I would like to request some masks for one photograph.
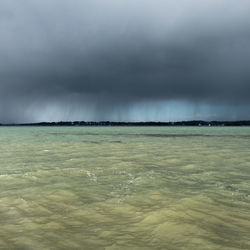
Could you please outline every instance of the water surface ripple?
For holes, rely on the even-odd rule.
[[[0,249],[104,249],[109,250],[122,249],[214,249],[223,250],[250,249],[250,139],[250,127],[0,127]]]

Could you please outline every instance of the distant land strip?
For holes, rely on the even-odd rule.
[[[101,121],[97,121],[99,122],[91,121],[70,121],[48,122],[31,123],[9,124],[0,124],[0,126],[250,126],[250,120],[238,121],[210,121],[194,120],[193,121],[189,121],[167,122],[155,122],[151,121],[147,122],[123,122]]]

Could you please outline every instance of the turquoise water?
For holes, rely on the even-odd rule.
[[[0,127],[0,249],[148,249],[250,249],[250,127],[40,127]]]

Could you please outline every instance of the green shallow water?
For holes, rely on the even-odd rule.
[[[250,249],[250,127],[92,127],[0,127],[0,249],[136,249],[233,249]]]

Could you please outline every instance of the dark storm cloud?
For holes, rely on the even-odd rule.
[[[70,113],[77,109],[96,113],[96,119],[107,118],[103,114],[113,111],[117,108],[121,110],[132,104],[144,101],[180,100],[195,103],[203,102],[214,105],[243,105],[243,114],[248,114],[250,103],[250,3],[246,0],[237,1],[231,0],[183,0],[177,1],[107,0],[103,1],[91,0],[56,1],[38,0],[1,0],[0,5],[0,109],[1,121],[21,121],[46,118],[38,116],[41,109],[47,110],[46,105],[66,110]]]

